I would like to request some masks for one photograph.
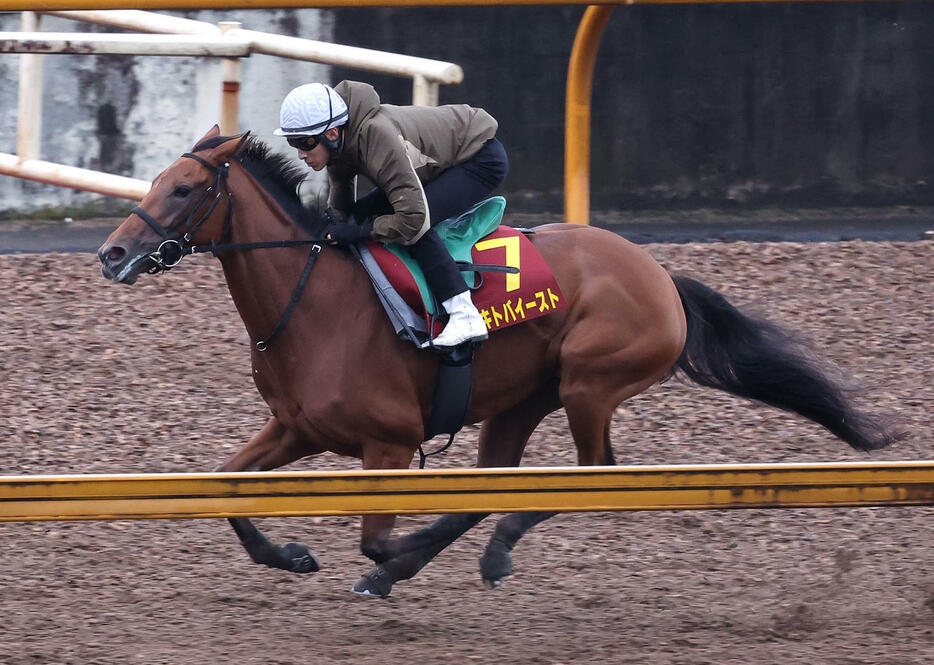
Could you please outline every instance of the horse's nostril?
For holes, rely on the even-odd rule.
[[[126,254],[126,252],[123,248],[119,247],[112,247],[106,252],[105,257],[107,261],[112,263],[120,261]]]

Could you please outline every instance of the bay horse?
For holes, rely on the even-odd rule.
[[[210,249],[219,259],[233,300],[254,343],[251,355],[254,381],[271,414],[265,426],[238,452],[219,467],[219,471],[267,471],[325,451],[361,459],[364,469],[406,469],[423,440],[439,363],[437,355],[397,338],[362,267],[347,251],[315,243],[323,231],[323,215],[303,206],[296,190],[303,176],[298,166],[247,134],[223,138],[216,127],[154,179],[151,191],[99,248],[103,277],[131,285],[141,273],[169,269],[188,253]],[[475,355],[472,400],[466,422],[482,422],[477,459],[478,467],[517,467],[531,433],[545,416],[564,407],[580,465],[614,465],[609,435],[615,407],[677,371],[698,383],[804,415],[860,451],[879,449],[899,438],[884,422],[858,411],[841,388],[792,337],[773,324],[740,312],[720,294],[690,277],[672,276],[639,247],[608,231],[580,225],[557,224],[537,227],[530,239],[551,267],[569,308],[492,334]],[[361,552],[378,564],[352,587],[357,593],[387,596],[395,582],[411,578],[437,554],[487,515],[483,514],[445,514],[414,534],[392,537],[395,515],[366,515],[362,517]],[[554,513],[507,514],[498,523],[479,563],[486,585],[496,588],[513,572],[510,552],[525,532]],[[273,544],[246,518],[229,519],[252,561],[298,573],[317,571],[320,565],[310,550],[300,543]]]

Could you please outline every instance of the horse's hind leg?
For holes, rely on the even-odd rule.
[[[542,511],[512,513],[499,520],[480,560],[480,570],[484,585],[491,589],[501,586],[514,572],[511,552],[519,540],[534,526],[556,515],[556,512]],[[609,428],[607,427],[605,436],[604,457],[602,464],[611,465],[615,464],[609,439]]]
[[[411,578],[444,549],[489,514],[483,513],[446,514],[421,531],[393,540],[389,545],[397,554],[362,576],[351,590],[357,593],[384,597],[390,594],[393,583]],[[506,467],[518,465],[529,437],[544,416],[560,407],[555,386],[549,386],[508,411],[486,420],[481,429],[478,453],[478,467]]]
[[[566,411],[571,432],[578,451],[578,463],[583,466],[615,464],[609,437],[609,430],[613,412],[618,404],[648,388],[664,374],[662,366],[649,371],[642,362],[626,362],[628,354],[623,351],[612,356],[594,359],[603,367],[590,367],[576,366],[570,362],[565,362],[560,387],[560,397]],[[531,528],[556,514],[552,512],[527,512],[510,514],[499,521],[480,561],[481,575],[487,587],[496,589],[513,573],[511,552],[518,541]]]
[[[258,434],[254,436],[247,445],[221,466],[216,471],[266,471],[286,465],[303,457],[322,452],[311,447],[293,431],[284,426],[273,416]],[[298,573],[317,572],[320,568],[319,563],[306,545],[291,542],[282,547],[271,542],[246,518],[228,518],[229,522],[237,534],[241,543],[255,563]]]

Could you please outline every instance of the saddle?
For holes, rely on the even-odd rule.
[[[491,333],[565,308],[564,299],[550,269],[539,252],[527,238],[533,231],[500,225],[506,201],[498,196],[483,201],[461,215],[441,222],[434,228],[463,272],[474,302]],[[360,257],[398,335],[420,346],[427,338],[430,329],[435,336],[443,326],[443,317],[420,268],[405,246],[396,244],[384,245],[370,241],[359,248]]]
[[[506,201],[499,195],[483,201],[461,215],[441,222],[434,227],[460,268],[471,291],[471,297],[491,333],[567,308],[565,299],[547,263],[528,238],[534,231],[500,225]],[[443,328],[443,311],[435,300],[420,268],[404,245],[370,242],[356,246],[353,251],[366,270],[397,335],[419,346]],[[450,445],[455,433],[460,430],[469,407],[473,350],[469,345],[442,351],[433,411],[425,432],[425,441],[441,433],[452,435],[450,442],[440,452]],[[423,451],[420,467],[424,465],[426,455]]]

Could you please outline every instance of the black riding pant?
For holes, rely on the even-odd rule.
[[[433,180],[423,185],[432,225],[462,213],[486,198],[502,183],[508,172],[508,160],[505,149],[498,139],[493,138],[486,142],[480,150],[471,158],[446,170]],[[423,271],[429,286],[437,299],[443,301],[467,290],[467,286],[453,259],[434,229],[429,229],[417,242],[409,246],[411,254]],[[393,210],[384,192],[378,188],[359,198],[354,208],[354,215],[358,218],[390,214]]]

